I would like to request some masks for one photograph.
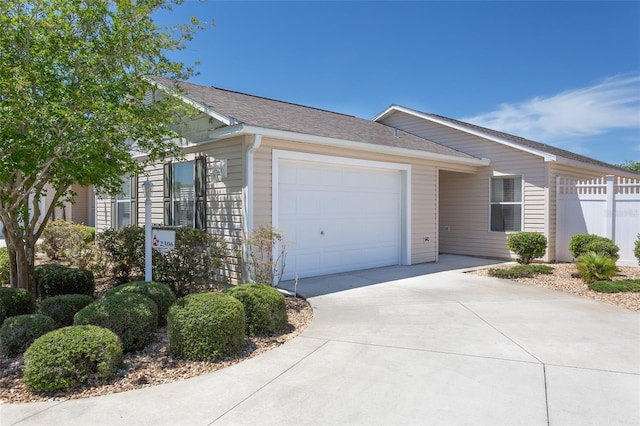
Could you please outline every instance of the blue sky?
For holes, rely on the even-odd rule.
[[[200,62],[193,82],[354,115],[369,119],[393,103],[466,121],[547,143],[607,162],[640,161],[640,2],[581,2],[415,1],[411,2],[321,1],[210,1],[187,0],[171,12],[155,15],[158,24],[169,25],[186,22],[192,15],[203,22],[216,23],[197,35],[187,48],[170,56],[186,63]]]

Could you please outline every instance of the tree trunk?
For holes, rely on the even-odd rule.
[[[36,297],[36,289],[34,272],[35,260],[35,244],[31,244],[27,241],[18,241],[12,248],[8,247],[9,257],[11,265],[11,286],[15,288],[23,288],[29,290]]]

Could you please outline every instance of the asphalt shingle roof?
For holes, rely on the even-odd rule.
[[[178,82],[160,77],[152,77],[155,81],[166,87],[173,88],[177,85],[186,97],[240,123],[271,129],[288,131],[349,141],[368,143],[378,145],[403,148],[455,157],[463,159],[478,159],[465,153],[374,121],[363,119],[348,115],[241,93],[219,88],[199,85],[186,82]]]

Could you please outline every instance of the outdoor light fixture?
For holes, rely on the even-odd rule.
[[[217,159],[212,164],[212,169],[211,174],[214,181],[220,181],[227,177],[227,159]]]

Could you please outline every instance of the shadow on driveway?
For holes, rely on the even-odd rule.
[[[357,288],[408,278],[453,270],[460,270],[469,269],[500,264],[506,262],[502,260],[489,259],[458,255],[440,254],[438,262],[426,263],[408,266],[399,265],[349,272],[299,279],[296,287],[294,280],[282,281],[278,287],[293,293],[296,289],[298,295],[307,298],[334,293]]]

